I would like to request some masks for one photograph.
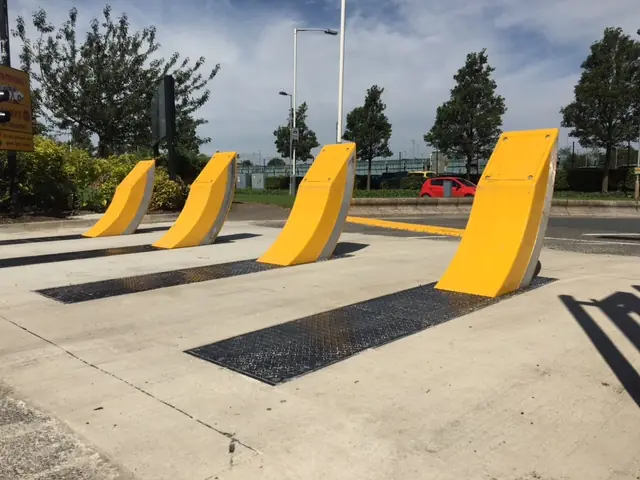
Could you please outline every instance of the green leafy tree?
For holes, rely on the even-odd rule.
[[[239,166],[246,167],[251,167],[252,165],[251,161],[247,159],[243,159],[239,161]]]
[[[580,67],[584,70],[574,90],[574,101],[561,109],[563,127],[571,128],[570,136],[576,138],[583,147],[605,149],[605,160],[603,166],[602,193],[608,192],[609,182],[609,173],[612,163],[614,149],[637,137],[640,118],[640,42],[634,40],[621,29],[608,27],[604,31],[603,37],[591,45],[589,54]]]
[[[450,157],[466,159],[466,173],[468,179],[473,165],[477,167],[479,160],[489,158],[501,133],[502,117],[506,111],[505,101],[503,97],[496,94],[497,85],[491,76],[495,69],[489,65],[486,48],[478,52],[468,53],[465,64],[453,77],[457,83],[451,91],[450,99],[438,107],[434,124],[431,129],[424,137],[426,143],[443,152]]]
[[[313,160],[314,156],[311,154],[311,150],[319,146],[315,132],[307,127],[308,106],[305,101],[298,108],[296,114],[296,128],[299,133],[299,139],[296,148],[296,161],[305,162],[309,160]],[[278,127],[274,132],[276,149],[282,158],[290,158],[290,135],[291,113],[286,125]]]
[[[346,124],[343,139],[356,143],[358,158],[366,160],[368,164],[367,182],[366,187],[368,191],[371,187],[371,178],[372,162],[374,158],[389,157],[393,154],[388,147],[392,132],[392,126],[384,112],[386,107],[381,98],[384,88],[374,85],[367,90],[364,105],[355,108],[346,116]]]
[[[267,166],[272,167],[282,167],[286,165],[285,161],[283,159],[279,158],[272,158],[267,164]]]
[[[195,151],[210,139],[198,137],[195,130],[206,121],[193,115],[209,100],[210,92],[205,87],[220,69],[218,64],[208,73],[200,72],[206,61],[202,56],[192,64],[188,57],[181,61],[178,53],[174,53],[168,60],[155,57],[159,44],[156,40],[156,29],[152,26],[134,33],[130,32],[130,24],[126,13],[114,20],[111,14],[111,7],[107,5],[103,10],[103,20],[91,19],[89,30],[81,42],[77,31],[77,8],[70,9],[68,19],[57,29],[48,21],[46,12],[41,8],[32,15],[32,22],[39,36],[35,41],[27,37],[25,18],[19,17],[13,35],[22,41],[20,57],[23,70],[30,72],[35,86],[33,90],[34,112],[39,122],[59,130],[71,130],[82,139],[97,135],[99,156],[134,151],[136,147],[149,145],[151,140],[150,102],[158,83],[165,74],[172,74],[175,80],[176,102],[177,140],[179,153]]]

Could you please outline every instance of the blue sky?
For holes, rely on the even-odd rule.
[[[620,26],[633,36],[640,25],[639,0],[610,0],[600,3],[582,0],[347,0],[347,47],[345,77],[345,113],[362,103],[366,89],[374,83],[384,87],[387,113],[393,125],[392,152],[412,155],[413,141],[423,156],[429,150],[421,138],[432,125],[437,106],[448,98],[453,73],[462,65],[468,52],[487,48],[499,91],[505,97],[508,109],[503,126],[504,130],[559,127],[559,109],[569,101],[590,43],[598,39],[606,26]],[[272,131],[286,121],[288,100],[276,93],[292,87],[292,39],[294,27],[339,28],[339,0],[164,0],[110,1],[114,13],[127,12],[135,29],[154,24],[165,56],[177,51],[193,59],[205,55],[209,65],[221,64],[220,74],[210,83],[211,100],[199,113],[210,121],[201,131],[214,141],[202,149],[208,154],[216,150],[235,150],[247,157],[269,157],[275,154]],[[317,132],[320,143],[334,142],[337,114],[338,38],[308,32],[299,36],[298,100],[309,103],[309,126]],[[80,10],[79,24],[88,26],[90,18],[99,15],[106,1],[84,0],[12,0],[9,7],[12,26],[17,15],[28,15],[40,6],[48,10],[52,21],[59,25],[72,4]],[[17,61],[18,45],[14,42],[12,56]],[[571,141],[563,131],[561,146]]]

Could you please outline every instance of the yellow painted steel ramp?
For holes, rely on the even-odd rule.
[[[554,187],[557,158],[558,129],[507,132],[502,134],[479,183],[468,223],[455,256],[436,288],[449,291],[493,297],[501,296],[528,285],[533,278],[545,235]]]
[[[152,197],[155,178],[155,160],[139,161],[133,169],[117,187],[113,198],[106,212],[95,225],[82,235],[86,237],[102,237],[132,234],[137,229],[148,209]]]
[[[219,233],[230,210],[235,190],[236,162],[237,152],[221,152],[215,154],[210,160],[191,186],[189,194],[184,207],[175,223],[165,235],[152,246],[159,248],[171,249],[210,244],[214,242]]]
[[[285,266],[308,263],[328,259],[332,254],[341,234],[347,215],[352,196],[355,176],[356,156],[356,143],[344,143],[325,146],[314,161],[301,183],[290,215],[281,233],[269,249],[257,262]]]

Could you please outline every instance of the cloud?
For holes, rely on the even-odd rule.
[[[548,128],[560,126],[559,109],[572,99],[572,90],[590,44],[600,37],[605,26],[620,26],[632,34],[640,25],[640,11],[635,0],[616,0],[600,3],[581,0],[413,0],[348,0],[348,24],[346,32],[345,113],[362,103],[367,88],[375,83],[385,88],[384,99],[393,128],[392,151],[412,154],[412,139],[423,155],[428,149],[421,138],[433,122],[436,107],[448,98],[455,71],[462,65],[468,52],[487,48],[500,94],[506,97],[508,111],[504,118],[504,129]],[[221,63],[221,71],[211,83],[212,99],[199,113],[210,121],[200,131],[214,140],[203,151],[234,150],[247,154],[260,151],[263,158],[275,155],[272,130],[286,121],[289,102],[277,92],[292,89],[292,39],[294,26],[333,28],[339,27],[339,0],[307,0],[301,3],[290,0],[200,0],[178,4],[164,0],[138,2],[111,1],[114,13],[127,12],[135,28],[155,24],[164,56],[176,51],[193,59],[205,56],[210,66]],[[305,100],[309,105],[309,126],[317,132],[320,143],[334,142],[337,114],[338,38],[316,33],[304,33],[299,36],[298,104]],[[39,5],[46,9],[56,25],[62,21],[71,4],[64,0],[15,0],[9,13],[13,26],[17,14],[29,16]],[[80,11],[79,25],[88,25],[89,18],[100,15],[103,4],[92,0],[77,4]],[[14,40],[12,56],[16,64],[19,44]],[[569,141],[564,131],[561,143]]]

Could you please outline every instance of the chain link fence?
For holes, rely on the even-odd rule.
[[[466,160],[450,159],[444,155],[435,152],[428,157],[410,158],[404,158],[400,157],[384,159],[373,159],[372,164],[372,175],[381,175],[387,173],[393,173],[419,171],[432,171],[438,174],[445,174],[462,175],[466,174]],[[264,173],[269,177],[289,176],[291,172],[290,160],[268,155],[264,156],[259,151],[250,153],[240,153],[238,161],[239,173],[243,174]],[[304,176],[311,165],[311,162],[296,162],[296,176]],[[368,165],[366,161],[358,161],[356,168],[356,175],[366,175],[368,171]],[[479,168],[480,174],[486,165],[486,160],[480,162]],[[471,170],[475,173],[475,167]]]

